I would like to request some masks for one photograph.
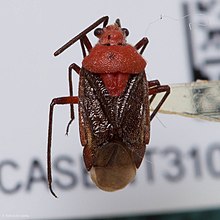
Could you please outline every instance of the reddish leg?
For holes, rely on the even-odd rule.
[[[153,81],[148,81],[148,88],[151,89],[154,87],[161,85],[159,84],[161,83],[157,80],[151,80]],[[151,104],[154,99],[156,95],[157,94],[153,94],[153,96],[152,94],[149,100],[150,104]]]
[[[140,54],[143,54],[144,51],[149,42],[148,38],[145,37],[143,38],[137,43],[136,44],[134,47],[135,47],[138,51],[141,47]]]
[[[149,88],[152,87],[159,85],[160,85],[160,84],[159,80],[150,80],[152,81],[148,81],[148,86]]]
[[[80,68],[77,64],[74,63],[70,65],[68,69],[68,75],[69,89],[69,93],[71,98],[73,95],[73,90],[72,75],[72,70],[73,70],[78,74],[79,74],[81,69]],[[66,135],[68,135],[70,125],[74,119],[74,107],[72,103],[70,105],[70,120],[67,126],[66,131]]]
[[[73,96],[73,91],[72,74],[72,70],[73,70],[78,74],[79,74],[81,69],[77,64],[74,63],[70,65],[68,69],[68,74],[69,88],[69,92],[70,96]],[[92,48],[92,46],[87,36],[85,34],[80,40],[81,47],[82,49],[83,57],[87,56],[86,55],[86,48],[88,52],[90,52]],[[67,126],[66,131],[66,135],[68,135],[69,129],[69,128],[71,124],[74,119],[74,108],[73,104],[70,104],[70,118],[71,118]]]
[[[48,182],[49,188],[52,194],[56,197],[57,197],[55,193],[53,192],[52,187],[52,182],[51,165],[51,148],[52,136],[52,132],[53,114],[53,110],[55,105],[73,104],[78,104],[78,97],[74,96],[70,96],[68,97],[64,97],[54,98],[51,103],[50,105],[49,118],[48,136],[47,156],[47,166],[48,178]]]
[[[86,35],[84,36],[80,39],[81,48],[82,48],[83,57],[86,57],[87,56],[86,51],[87,48],[87,50],[89,54],[91,50],[92,48],[92,47],[91,43]],[[86,49],[85,48],[86,46]]]
[[[164,96],[162,98],[155,109],[154,110],[150,116],[150,119],[151,121],[159,110],[162,105],[165,101],[170,93],[170,87],[167,85],[160,85],[160,82],[157,80],[152,80],[154,81],[150,81],[148,82],[149,88],[149,95],[151,95],[150,102],[151,104],[157,94],[160,93],[165,92]]]

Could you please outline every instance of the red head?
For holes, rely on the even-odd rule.
[[[99,43],[102,45],[112,46],[113,45],[122,45],[126,44],[126,37],[127,37],[129,33],[127,29],[125,28],[121,28],[119,20],[117,19],[115,23],[116,24],[110,25],[108,26],[103,28],[99,28],[95,29],[94,34],[95,36],[99,38]]]

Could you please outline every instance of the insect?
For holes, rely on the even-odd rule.
[[[57,56],[77,41],[80,41],[83,55],[82,68],[74,63],[69,66],[68,71],[70,96],[54,98],[51,102],[49,116],[47,164],[48,168],[48,182],[51,193],[56,197],[52,187],[51,160],[51,147],[52,133],[53,111],[55,105],[70,105],[70,120],[66,132],[68,133],[69,127],[74,118],[74,104],[78,104],[79,120],[80,138],[83,149],[83,156],[86,169],[88,170],[93,181],[100,189],[107,191],[115,191],[123,188],[134,179],[136,172],[140,165],[144,156],[145,150],[150,138],[150,122],[153,118],[170,93],[170,87],[167,85],[161,85],[158,80],[147,81],[145,72],[146,62],[142,56],[149,40],[145,37],[132,46],[126,42],[126,38],[130,32],[126,28],[122,28],[118,18],[113,25],[108,25],[108,15],[99,19],[56,51],[53,55]],[[79,83],[78,96],[73,96],[72,77],[73,69],[79,76]],[[154,110],[151,114],[149,108],[151,103],[158,93],[165,93]],[[98,39],[98,43],[93,47],[86,35],[94,29],[94,34]],[[103,28],[96,27],[103,23]]]

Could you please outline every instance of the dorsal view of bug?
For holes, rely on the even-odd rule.
[[[55,105],[70,105],[70,121],[67,127],[67,134],[70,125],[74,119],[74,105],[78,104],[79,120],[80,138],[83,149],[83,155],[85,166],[96,186],[105,191],[115,191],[123,188],[133,180],[145,154],[146,146],[149,142],[150,136],[150,122],[154,117],[170,93],[170,87],[167,85],[161,85],[158,80],[148,81],[145,72],[146,62],[142,55],[148,43],[148,39],[144,37],[133,46],[127,43],[126,39],[130,32],[122,26],[118,18],[113,25],[108,25],[108,17],[106,16],[98,20],[68,42],[53,54],[57,56],[73,44],[78,41],[80,42],[84,59],[82,61],[81,67],[74,63],[70,65],[68,69],[69,81],[69,96],[55,98],[51,101],[49,115],[48,142],[48,155],[47,159],[48,167],[48,182],[50,190],[54,196],[56,196],[52,189],[51,159],[52,131],[53,113]],[[78,96],[73,96],[72,75],[76,73],[79,75],[79,79]],[[164,93],[160,101],[154,111],[150,112],[149,108],[157,93]],[[98,39],[98,43],[93,46],[86,34],[94,30],[94,34]],[[98,27],[101,23],[103,27]]]

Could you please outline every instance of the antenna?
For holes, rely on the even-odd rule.
[[[95,28],[100,24],[103,22],[103,27],[105,27],[108,23],[109,16],[105,16],[99,19],[87,28],[80,33],[65,44],[54,53],[54,56],[58,56],[60,54],[69,47],[73,44],[80,39],[89,32]]]

